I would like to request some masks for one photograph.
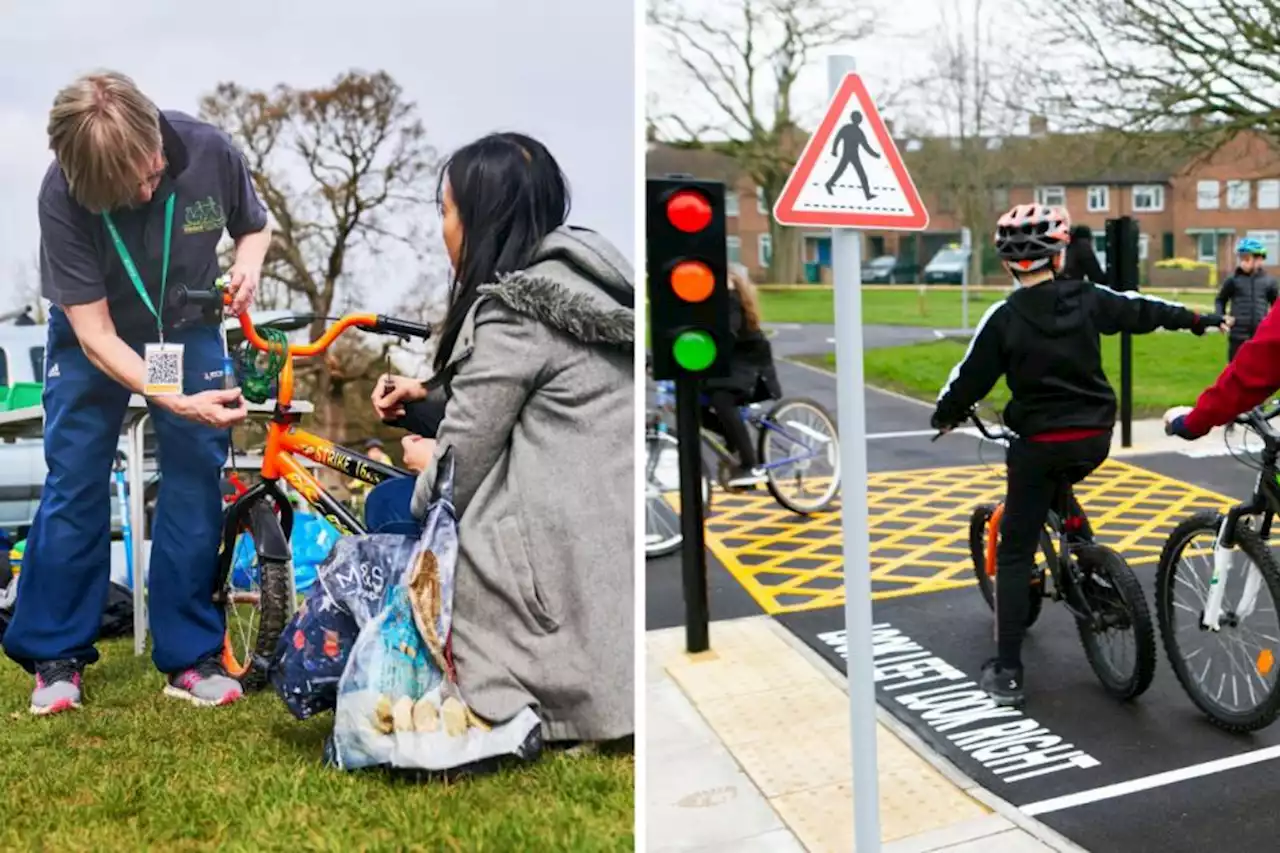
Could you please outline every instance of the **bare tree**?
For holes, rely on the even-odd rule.
[[[943,129],[942,140],[936,140],[929,155],[918,158],[912,174],[921,185],[934,191],[948,213],[954,213],[960,225],[975,235],[986,233],[997,214],[994,191],[1006,183],[1008,154],[1002,151],[1004,140],[1013,133],[1022,112],[1010,89],[1020,78],[1005,66],[1015,54],[1001,38],[986,0],[953,1],[942,9],[941,25],[936,29],[930,70],[915,83],[929,125]],[[983,245],[975,237],[971,259],[971,280],[981,284],[983,273]]]
[[[358,301],[364,294],[351,275],[356,256],[377,257],[391,244],[406,247],[422,259],[433,244],[424,241],[425,209],[431,201],[426,186],[437,164],[414,104],[406,99],[400,85],[385,72],[348,71],[323,88],[297,89],[282,85],[269,92],[250,90],[225,82],[202,101],[201,115],[229,132],[244,150],[258,191],[273,218],[274,236],[264,269],[266,296],[289,308],[300,302],[316,317],[310,333],[318,335],[335,309]],[[383,352],[360,347],[353,340],[335,348],[311,376],[322,423],[330,438],[343,440],[343,402],[346,385],[377,371],[386,358]]]
[[[1253,128],[1280,137],[1280,64],[1274,59],[1280,51],[1280,3],[1265,0],[1078,0],[1048,9],[1041,4],[1030,13],[1041,17],[1049,55],[1061,58],[1048,81],[1048,91],[1068,107],[1072,118],[1079,124],[1137,131],[1178,129],[1219,134]]]
[[[649,0],[650,34],[668,53],[684,81],[706,100],[709,110],[679,102],[688,90],[674,85],[658,95],[651,121],[659,135],[696,141],[731,140],[725,147],[761,190],[766,209],[771,210],[804,143],[795,88],[801,73],[809,69],[825,48],[861,40],[873,32],[874,10],[867,3],[853,4],[839,0],[725,0],[715,3],[692,0]],[[800,279],[799,233],[770,221],[773,255],[769,268],[772,281],[795,281]]]

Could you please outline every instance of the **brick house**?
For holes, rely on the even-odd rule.
[[[1139,221],[1141,254],[1147,273],[1157,260],[1178,257],[1213,263],[1224,276],[1234,265],[1234,244],[1241,236],[1255,236],[1268,246],[1270,263],[1280,264],[1280,146],[1260,134],[1246,130],[1207,149],[1193,150],[1182,134],[1050,134],[1044,118],[1032,118],[1028,135],[971,142],[966,158],[983,157],[990,218],[1015,203],[1035,201],[1066,205],[1074,221],[1092,227],[1096,250],[1105,264],[1105,219],[1130,214]],[[961,239],[956,199],[966,168],[956,164],[962,148],[956,140],[901,138],[895,140],[930,213],[930,229],[923,233],[865,232],[864,258],[892,253],[907,270],[920,269],[940,247]],[[650,142],[646,170],[651,177],[677,172],[723,181],[736,188],[729,206],[729,257],[746,265],[758,281],[765,277],[769,254],[769,214],[759,203],[755,186],[728,156],[710,149],[686,149]],[[822,280],[829,280],[829,232],[805,234],[803,258],[823,268]],[[986,257],[987,272],[997,272],[993,257]],[[987,243],[986,231],[974,236],[979,246]]]

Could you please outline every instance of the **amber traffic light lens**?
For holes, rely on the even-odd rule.
[[[712,208],[706,197],[700,193],[689,190],[682,190],[673,194],[667,203],[667,217],[673,226],[686,233],[695,233],[701,231],[710,224],[712,216]]]
[[[713,273],[705,264],[695,261],[686,261],[678,264],[673,270],[670,277],[673,292],[685,302],[696,303],[706,300],[714,292],[715,280]]]

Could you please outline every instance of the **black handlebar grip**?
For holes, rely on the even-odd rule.
[[[431,337],[432,331],[430,327],[419,323],[399,319],[382,315],[378,315],[376,324],[373,331],[381,333],[401,335],[420,338],[425,340]]]
[[[206,309],[222,306],[224,300],[221,291],[215,290],[192,290],[183,285],[179,285],[174,292],[177,304],[181,306],[198,306]]]

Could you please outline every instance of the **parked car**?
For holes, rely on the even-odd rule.
[[[925,267],[923,278],[925,284],[961,284],[969,261],[969,252],[959,246],[952,246],[943,247],[934,256]]]
[[[868,261],[863,265],[861,279],[863,283],[892,284],[909,280],[906,267],[899,264],[897,257],[890,255],[882,255]]]

